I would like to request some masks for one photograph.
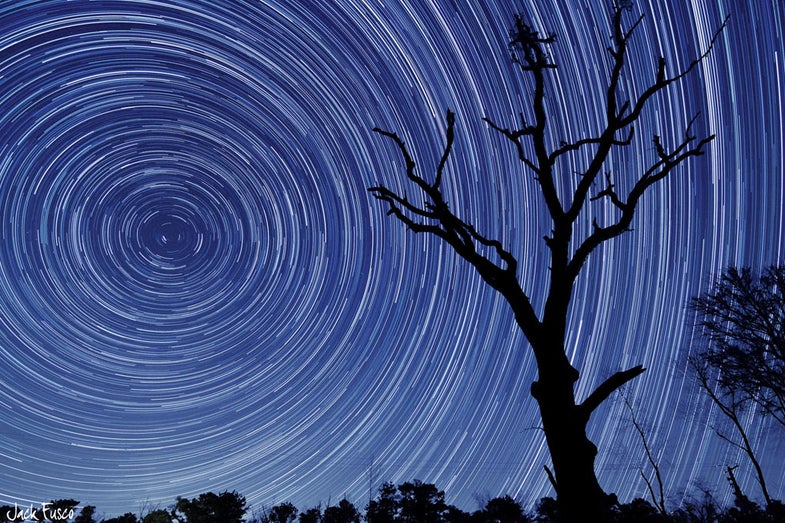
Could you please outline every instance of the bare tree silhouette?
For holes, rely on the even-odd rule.
[[[534,87],[530,102],[535,121],[527,123],[522,115],[519,129],[507,129],[486,118],[488,125],[511,141],[521,162],[533,173],[550,217],[552,228],[544,240],[549,252],[550,283],[543,311],[539,315],[518,279],[516,256],[498,240],[483,235],[472,223],[454,214],[443,195],[442,184],[454,141],[455,113],[446,111],[446,144],[431,182],[418,172],[416,163],[399,134],[378,128],[373,130],[394,142],[404,160],[407,179],[419,189],[424,203],[418,203],[381,185],[368,188],[372,195],[388,205],[388,212],[416,233],[429,233],[442,239],[475,268],[486,283],[504,297],[514,313],[515,321],[532,347],[539,374],[530,391],[538,404],[553,465],[552,476],[563,520],[602,522],[616,497],[606,494],[595,477],[594,462],[598,447],[587,438],[586,426],[594,410],[617,389],[645,371],[640,365],[614,373],[581,402],[576,401],[574,387],[580,372],[571,364],[565,352],[566,327],[573,286],[589,256],[602,244],[628,231],[641,198],[653,186],[667,177],[688,159],[702,155],[714,136],[696,138],[690,121],[684,136],[675,145],[668,147],[656,133],[652,137],[654,155],[645,171],[635,173],[629,191],[618,190],[606,166],[612,151],[631,146],[635,125],[645,108],[663,91],[692,71],[709,54],[727,20],[714,35],[706,51],[673,76],[667,75],[665,58],[659,58],[651,84],[634,100],[622,100],[619,87],[630,41],[643,16],[637,18],[627,30],[622,20],[631,2],[615,3],[612,21],[612,45],[608,48],[613,62],[605,92],[606,118],[603,130],[578,140],[552,145],[547,138],[546,74],[557,68],[545,48],[555,40],[554,34],[542,36],[517,15],[509,37],[514,61],[524,73],[532,75]],[[578,151],[589,151],[590,160],[580,173],[573,192],[566,196],[560,194],[554,179],[562,162]],[[604,226],[590,216],[586,205],[591,201],[603,203],[614,211],[615,221]],[[583,240],[576,240],[573,233],[576,224],[591,219],[592,230]],[[590,194],[598,181],[605,183],[600,191]]]
[[[743,414],[750,402],[749,398],[741,394],[735,388],[724,389],[715,382],[712,378],[717,372],[701,357],[705,355],[698,355],[690,358],[689,362],[700,387],[729,422],[738,436],[738,440],[719,427],[713,427],[715,433],[723,440],[732,446],[742,451],[749,459],[756,473],[756,477],[767,505],[772,503],[761,464],[753,447],[743,420]],[[731,481],[735,493],[738,489],[738,485]],[[728,470],[730,479],[732,474]]]

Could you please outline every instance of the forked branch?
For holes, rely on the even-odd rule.
[[[760,463],[753,449],[744,425],[739,417],[739,413],[744,407],[745,399],[737,400],[734,391],[729,391],[726,398],[720,397],[721,392],[716,392],[709,375],[711,371],[709,365],[698,356],[692,356],[689,360],[689,364],[694,372],[700,386],[709,397],[713,403],[731,422],[741,439],[741,444],[735,441],[715,428],[715,432],[719,437],[746,454],[754,468],[758,481],[767,504],[770,505],[772,501]]]
[[[456,252],[473,264],[480,272],[483,277],[494,282],[505,280],[516,280],[517,260],[499,241],[480,234],[472,224],[461,219],[453,213],[442,195],[441,188],[444,172],[455,138],[455,114],[451,111],[447,111],[446,143],[437,167],[434,182],[430,183],[416,172],[416,164],[404,142],[396,133],[374,128],[375,132],[390,139],[397,145],[406,166],[406,176],[418,187],[425,197],[424,203],[420,205],[413,203],[406,195],[402,196],[382,185],[369,188],[374,197],[387,203],[389,207],[388,213],[399,219],[414,232],[425,232],[433,234],[448,242]],[[490,260],[477,246],[481,246],[491,249],[497,255],[498,261]]]
[[[440,186],[442,182],[444,169],[450,154],[454,140],[455,114],[448,110],[446,118],[447,124],[446,143],[437,168],[434,182],[430,183],[415,172],[416,164],[402,139],[395,133],[376,128],[374,131],[391,139],[397,145],[406,165],[407,177],[419,187],[427,198],[422,206],[415,205],[405,196],[401,196],[384,186],[371,187],[369,191],[377,198],[388,203],[389,207],[388,214],[394,215],[415,232],[429,232],[444,239],[460,254],[474,263],[479,262],[489,271],[493,265],[498,271],[515,274],[518,260],[496,240],[487,238],[478,232],[473,225],[457,217],[450,209],[442,194]],[[498,265],[477,251],[477,244],[493,249],[504,265]],[[411,215],[424,219],[416,221]]]
[[[374,197],[388,204],[388,214],[396,217],[415,233],[430,233],[446,241],[456,252],[475,267],[486,282],[499,291],[516,307],[516,318],[528,329],[536,329],[537,319],[528,298],[517,283],[517,260],[511,252],[505,248],[499,240],[489,238],[478,232],[474,225],[460,218],[452,212],[441,191],[445,168],[452,150],[454,138],[455,114],[448,110],[447,117],[446,143],[437,166],[433,184],[429,182],[416,172],[416,164],[403,140],[396,133],[376,128],[375,132],[392,140],[397,146],[404,160],[408,179],[419,188],[424,197],[424,202],[420,205],[414,203],[405,195],[401,195],[382,185],[368,188]],[[498,259],[492,259],[485,254],[490,249]]]
[[[618,192],[609,175],[606,174],[606,187],[590,199],[595,201],[607,198],[615,208],[620,211],[616,221],[609,225],[602,226],[594,219],[593,224],[593,231],[577,248],[568,266],[568,274],[570,278],[575,278],[588,257],[599,245],[629,230],[638,204],[641,198],[651,186],[664,179],[676,168],[689,158],[703,155],[705,146],[715,138],[714,134],[704,138],[695,143],[696,137],[690,132],[694,117],[687,128],[684,139],[672,151],[666,151],[658,135],[654,136],[653,141],[657,154],[657,158],[643,173],[623,199]]]
[[[671,77],[666,77],[666,60],[662,57],[659,58],[657,68],[655,75],[655,82],[641,94],[631,111],[626,117],[620,119],[619,122],[622,126],[626,126],[637,120],[646,104],[653,96],[670,85],[684,78],[710,54],[716,43],[720,35],[727,25],[729,18],[728,14],[711,39],[709,44],[702,54],[693,60],[685,69]]]
[[[654,487],[646,474],[644,474],[643,470],[639,470],[640,474],[646,485],[653,503],[661,515],[667,515],[664,492],[664,486],[659,466],[655,459],[644,430],[637,418],[630,400],[625,395],[624,400],[630,414],[632,423],[641,440],[647,460],[653,469],[657,486],[657,493],[655,494]]]

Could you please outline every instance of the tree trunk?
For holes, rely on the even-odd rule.
[[[532,394],[539,406],[545,434],[553,465],[553,476],[560,513],[560,522],[565,523],[591,522],[596,523],[607,521],[614,496],[606,494],[599,484],[594,469],[597,447],[587,438],[586,429],[589,416],[574,400],[574,384],[580,374],[568,361],[563,351],[552,346],[547,358],[539,358],[539,379],[532,384]]]

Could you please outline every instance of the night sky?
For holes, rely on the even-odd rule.
[[[508,494],[528,505],[552,492],[542,467],[550,462],[529,386],[537,374],[529,348],[504,301],[439,239],[410,233],[366,189],[380,183],[415,197],[394,144],[371,131],[376,126],[401,133],[426,176],[434,171],[443,147],[446,109],[457,113],[455,149],[445,174],[444,193],[457,213],[509,247],[519,260],[519,279],[539,308],[548,282],[544,236],[550,227],[535,182],[508,141],[481,120],[516,127],[532,86],[510,59],[506,37],[515,13],[559,36],[550,51],[560,69],[549,75],[547,101],[554,145],[600,128],[605,109],[602,94],[609,71],[610,2],[398,0],[125,0],[121,1],[7,0],[0,3],[0,232],[0,503],[34,503],[72,497],[112,515],[209,491],[238,490],[255,506],[289,500],[302,509],[346,496],[362,508],[381,482],[420,479],[447,491],[447,501],[474,510],[477,498]],[[701,346],[685,304],[729,264],[762,267],[785,259],[785,3],[780,0],[639,1],[627,21],[643,14],[620,90],[632,98],[652,81],[659,53],[674,73],[701,53],[728,13],[731,21],[711,54],[689,77],[656,100],[637,127],[633,150],[614,156],[610,166],[624,188],[655,155],[652,133],[675,145],[694,115],[697,134],[718,133],[704,156],[691,160],[643,199],[630,232],[595,252],[576,285],[569,326],[568,353],[582,375],[576,392],[579,400],[615,371],[642,363],[649,370],[623,389],[646,431],[664,476],[671,509],[704,486],[730,502],[724,466],[740,464],[737,475],[753,498],[760,498],[747,461],[711,431],[721,421],[687,371],[686,356]],[[638,470],[651,473],[622,396],[616,393],[593,417],[591,436],[601,449],[595,465],[603,487],[625,500],[647,494]],[[785,437],[749,415],[749,425],[774,497],[785,496]],[[569,191],[581,156],[559,173],[560,190]],[[596,201],[592,216],[609,217],[611,211]]]

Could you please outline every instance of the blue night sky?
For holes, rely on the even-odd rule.
[[[542,467],[550,462],[529,386],[537,373],[528,347],[505,303],[451,249],[433,237],[411,234],[366,192],[378,182],[411,195],[396,145],[371,131],[377,126],[401,133],[427,175],[441,156],[447,108],[457,113],[455,150],[445,174],[444,193],[456,212],[508,246],[519,259],[519,279],[538,308],[547,287],[547,217],[535,182],[508,141],[481,121],[484,115],[505,126],[517,126],[519,110],[526,111],[531,84],[510,60],[506,37],[515,12],[559,37],[550,50],[559,69],[549,76],[547,101],[554,145],[600,128],[604,112],[602,93],[609,71],[610,1],[292,0],[6,0],[0,3],[0,413],[0,503],[33,503],[72,497],[110,514],[137,510],[144,501],[165,506],[177,497],[237,489],[255,506],[289,500],[302,509],[345,496],[362,508],[382,481],[424,480],[446,490],[448,502],[473,510],[477,496],[512,495],[527,505],[552,492]],[[724,466],[740,464],[737,475],[753,497],[759,497],[749,464],[711,431],[721,421],[687,372],[686,356],[701,343],[685,305],[690,297],[707,290],[714,275],[732,263],[756,268],[783,261],[785,233],[785,4],[780,0],[640,0],[627,20],[646,14],[633,42],[621,92],[633,97],[651,82],[660,53],[674,73],[701,53],[728,13],[732,19],[712,53],[689,77],[656,100],[637,127],[633,150],[614,156],[610,167],[623,188],[655,154],[653,132],[675,144],[694,115],[696,133],[718,133],[705,155],[691,161],[644,198],[630,233],[596,251],[576,284],[569,326],[568,354],[582,375],[576,392],[579,400],[615,371],[641,363],[649,370],[625,388],[661,465],[671,509],[704,486],[729,501]],[[601,449],[595,465],[603,487],[625,500],[647,493],[639,471],[651,472],[621,396],[617,393],[595,415],[589,431]],[[750,415],[746,418],[774,497],[785,496],[784,435]],[[558,178],[567,191],[576,177],[568,164]],[[611,211],[598,201],[592,211],[601,218]]]

